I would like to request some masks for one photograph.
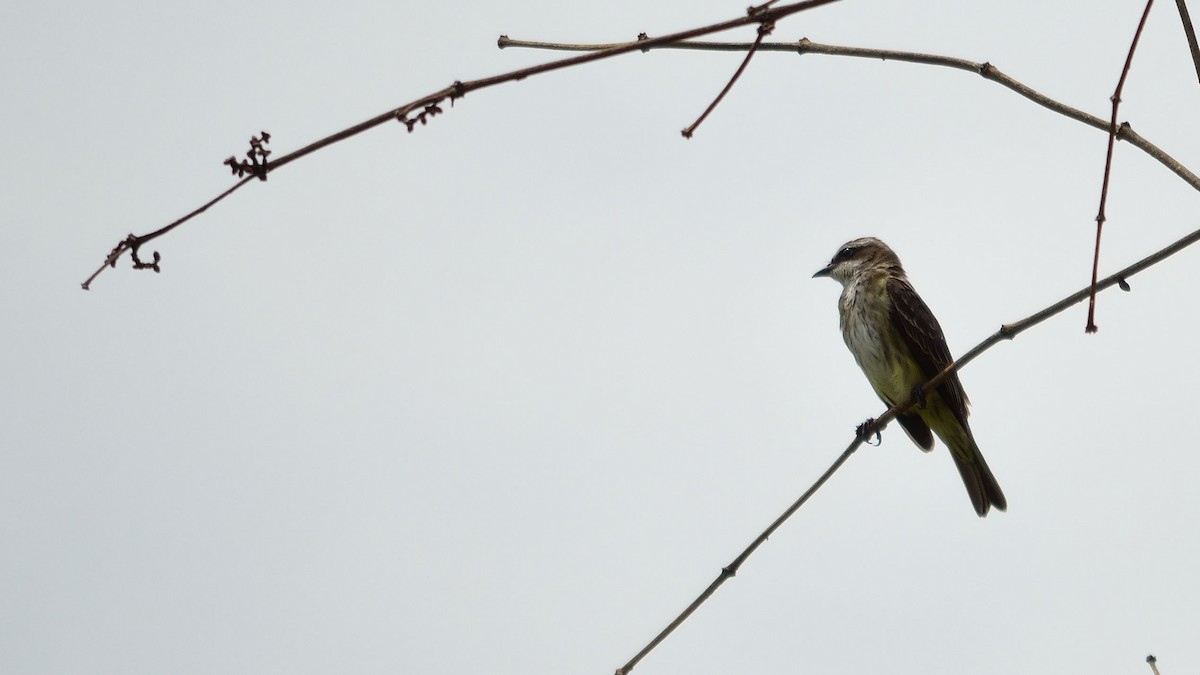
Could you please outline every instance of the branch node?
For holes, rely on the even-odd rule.
[[[121,254],[127,249],[133,246],[137,239],[133,233],[130,233],[125,239],[120,242],[111,250],[109,255],[106,260],[107,265],[114,269]]]
[[[497,45],[499,49],[504,49],[511,41],[509,36],[501,34],[497,41]]]
[[[250,175],[256,177],[261,181],[266,181],[269,170],[267,159],[272,152],[265,147],[269,142],[271,135],[265,131],[261,131],[260,135],[252,136],[249,141],[249,149],[246,153],[246,158],[239,162],[235,156],[230,156],[221,163],[231,168],[231,173],[240,178]]]
[[[759,6],[752,5],[747,8],[747,16],[752,19],[757,18],[768,13],[772,5],[779,1],[777,0],[768,0]]]
[[[432,102],[425,105],[424,109],[414,118],[407,117],[407,110],[401,109],[395,113],[395,118],[406,126],[408,132],[412,133],[418,123],[423,126],[427,124],[428,119],[444,112],[444,110],[436,102]],[[453,106],[453,93],[450,98]],[[459,81],[455,85],[462,85]]]
[[[650,40],[650,36],[644,32],[642,32],[637,35],[636,40],[638,42],[642,42]],[[650,51],[649,48],[642,47],[640,51],[643,53],[647,53]]]

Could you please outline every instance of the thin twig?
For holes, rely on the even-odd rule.
[[[1089,297],[1094,286],[1088,286],[1021,320],[1003,325],[993,334],[965,353],[921,387],[921,392],[908,400],[889,408],[886,412],[860,427],[855,438],[830,466],[804,493],[764,530],[728,565],[722,568],[716,579],[665,628],[627,663],[616,670],[616,675],[627,675],[642,659],[694,613],[727,580],[735,576],[741,565],[819,489],[849,458],[866,439],[879,432],[901,412],[916,404],[940,385],[944,379],[964,367],[999,342],[1009,340]],[[1115,285],[1127,288],[1127,279],[1200,240],[1200,230],[1196,230],[1171,244],[1096,283],[1094,287],[1097,292]]]
[[[698,609],[729,578],[733,577],[744,562],[818,490],[844,464],[863,442],[878,429],[882,429],[886,422],[877,425],[864,425],[862,434],[858,435],[855,439],[819,478],[787,509],[769,526],[730,564],[722,568],[716,579],[679,615],[623,666],[615,671],[616,675],[626,675],[647,655],[672,633]]]
[[[1151,668],[1154,675],[1160,675],[1159,671],[1156,664],[1157,658],[1153,655],[1149,655],[1145,658],[1147,662]]]
[[[763,23],[758,28],[756,40],[747,51],[744,59],[726,85],[699,117],[696,121],[681,131],[684,138],[691,139],[695,130],[715,108],[725,96],[740,77],[754,55],[758,47],[766,36],[770,34],[774,28],[774,23]]]
[[[1102,229],[1106,219],[1105,212],[1115,142],[1118,131],[1117,118],[1122,91],[1131,67],[1132,59],[1154,0],[1147,0],[1147,2],[1131,43],[1117,86],[1110,100],[1112,105],[1104,171],[1098,212],[1095,218],[1096,230],[1092,273],[1091,275],[1092,291],[1089,298],[1089,305],[1085,332],[1090,334],[1099,331],[1094,321],[1095,307],[1095,288],[1098,272]]]
[[[1179,12],[1189,47],[1190,52],[1197,75],[1198,81],[1200,81],[1200,45],[1197,41],[1197,37],[1187,8],[1185,0],[1176,0],[1177,7]]]
[[[618,44],[589,53],[516,70],[490,77],[467,81],[457,81],[445,88],[378,115],[258,167],[255,176],[262,180],[270,173],[294,161],[335,143],[394,120],[408,124],[409,131],[413,130],[412,120],[407,117],[410,113],[420,110],[426,113],[440,113],[439,104],[447,100],[452,104],[469,92],[635,51],[648,49],[663,44],[720,32],[752,24],[772,24],[793,14],[833,3],[839,0],[805,0],[774,8],[769,6],[749,8],[745,16],[735,19],[645,40]],[[145,235],[131,235],[116,246],[106,258],[104,264],[81,286],[88,291],[91,282],[106,267],[113,267],[123,253],[137,248],[201,213],[210,206],[244,185],[246,180],[236,184],[203,206],[168,226]],[[501,36],[497,43],[500,48],[507,46],[507,37]]]
[[[141,245],[168,232],[194,217],[199,215],[257,177],[250,174],[195,210],[158,230],[141,236],[130,235],[119,243],[109,254],[101,266],[81,284],[83,290],[90,290],[90,283],[107,267],[115,267],[118,260],[125,252],[131,251],[135,256]],[[155,258],[159,257],[156,251]]]
[[[786,52],[897,61],[945,67],[974,73],[999,84],[1029,100],[1052,111],[1107,133],[1109,129],[1109,122],[1044,95],[1010,76],[988,62],[976,62],[965,59],[941,55],[882,49],[871,49],[818,43],[805,38],[795,42],[763,42],[757,51]],[[1177,160],[1137,133],[1126,123],[1119,126],[1117,138],[1141,150],[1169,169],[1194,189],[1200,192],[1200,178]],[[581,44],[516,40],[502,37],[501,46],[564,51],[591,51],[626,44],[646,45],[642,43]],[[746,51],[753,43],[747,42],[686,41],[653,45],[645,50],[660,49],[704,51]]]

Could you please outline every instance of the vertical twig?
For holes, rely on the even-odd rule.
[[[1186,4],[1185,0],[1176,0],[1177,5],[1189,47],[1190,52],[1197,75],[1198,82],[1200,80],[1200,44],[1198,44],[1196,35]]]
[[[1096,218],[1096,234],[1087,323],[1085,333],[1095,333],[1098,329],[1094,321],[1096,288],[1102,228],[1106,219],[1105,210],[1109,184],[1114,146],[1118,129],[1117,120],[1118,110],[1124,85],[1131,67],[1132,59],[1154,0],[1148,0],[1136,30],[1125,61],[1124,66],[1114,93],[1111,98],[1112,106],[1106,157],[1099,208]]]

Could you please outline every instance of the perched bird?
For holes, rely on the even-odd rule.
[[[877,394],[889,407],[910,400],[919,387],[942,371],[952,361],[940,324],[910,284],[896,254],[880,240],[868,237],[846,243],[836,253],[829,264],[812,276],[833,278],[844,286],[839,302],[840,326],[845,343]],[[925,452],[933,448],[931,430],[948,446],[978,516],[986,516],[992,506],[1003,512],[1007,507],[1006,499],[980,451],[968,424],[968,398],[955,372],[922,400],[896,418],[909,436]]]

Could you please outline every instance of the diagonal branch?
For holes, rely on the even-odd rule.
[[[1198,80],[1200,80],[1200,45],[1197,41],[1197,37],[1186,4],[1185,0],[1176,0],[1177,6],[1181,19]]]
[[[716,579],[665,628],[628,662],[616,671],[616,675],[626,675],[648,654],[685,621],[729,579],[736,575],[742,564],[801,507],[809,500],[867,439],[879,432],[901,412],[918,403],[923,397],[932,393],[946,377],[962,368],[999,342],[1013,339],[1018,335],[1088,298],[1094,286],[1090,285],[1021,320],[1003,325],[993,334],[964,354],[921,387],[921,393],[900,404],[889,408],[886,412],[859,428],[855,438],[842,453],[810,487],[761,533],[728,565],[722,568]],[[1127,279],[1169,257],[1200,240],[1200,230],[1196,230],[1171,244],[1096,283],[1094,287],[1097,293],[1115,285],[1127,290]]]
[[[898,61],[945,67],[974,73],[1009,89],[1027,99],[1052,111],[1107,133],[1109,129],[1108,121],[1046,96],[1003,72],[988,62],[977,62],[949,56],[894,50],[861,48],[818,43],[805,38],[795,42],[765,42],[759,46],[758,51],[787,52]],[[1119,126],[1116,137],[1143,151],[1177,175],[1194,189],[1200,192],[1200,177],[1157,146],[1138,134],[1127,123]],[[631,43],[579,44],[513,40],[503,36],[499,43],[501,47],[518,47],[564,51],[589,51],[627,44],[645,46],[645,42]],[[669,43],[658,43],[645,49],[670,49],[704,51],[747,51],[753,43],[741,42],[688,41]]]
[[[704,111],[697,120],[681,131],[684,138],[691,139],[695,130],[709,115],[732,88],[744,71],[765,37],[773,31],[774,24],[765,22],[759,26],[756,39],[746,53],[745,57],[727,84],[717,96]]]
[[[834,0],[805,0],[778,7],[771,7],[778,0],[773,0],[760,7],[750,7],[744,17],[640,41],[611,45],[605,48],[589,50],[589,53],[516,70],[490,77],[466,81],[456,81],[449,86],[359,123],[270,162],[254,166],[254,176],[265,182],[268,174],[292,162],[333,144],[394,120],[406,123],[410,132],[414,129],[413,120],[408,119],[408,114],[421,110],[419,122],[425,124],[425,117],[441,113],[440,103],[448,100],[452,104],[470,92],[635,51],[643,51],[668,43],[721,32],[751,24],[770,25],[791,15],[838,1]],[[199,208],[167,226],[145,235],[130,235],[113,249],[99,268],[81,286],[88,291],[91,282],[107,267],[113,267],[126,251],[136,251],[139,247],[181,225],[249,182],[244,179]],[[504,49],[507,38],[501,35],[497,45]]]

